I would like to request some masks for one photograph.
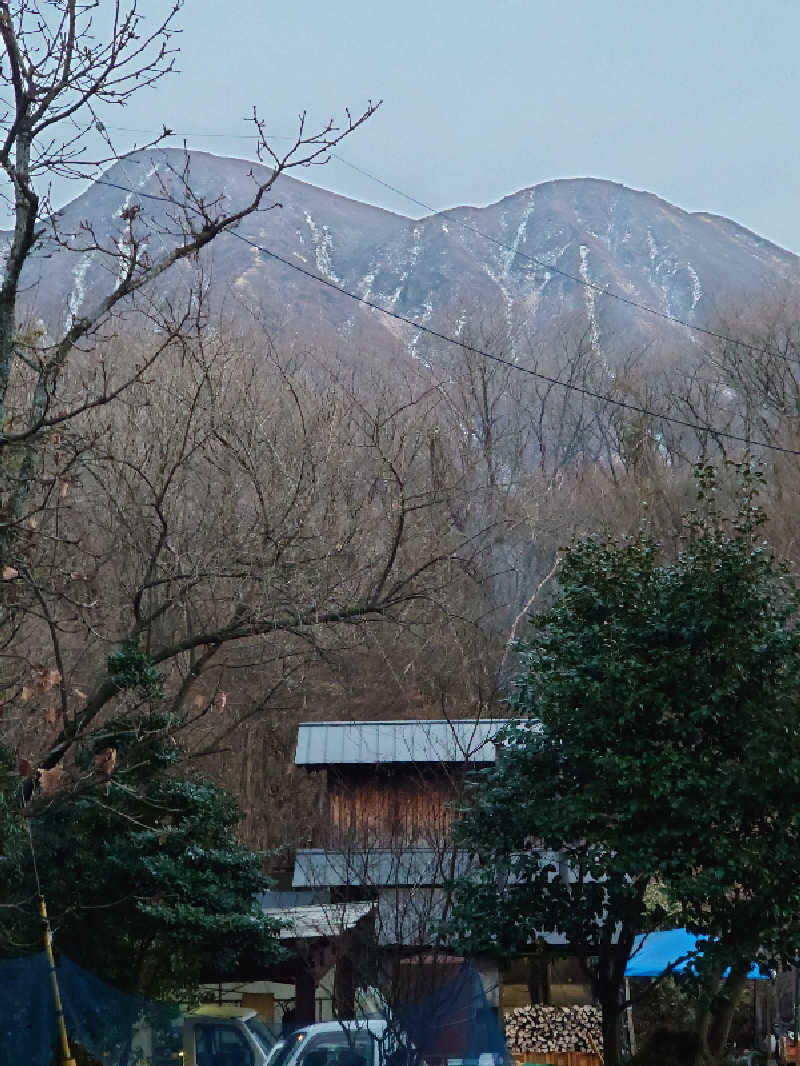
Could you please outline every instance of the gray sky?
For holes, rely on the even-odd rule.
[[[438,210],[462,204],[486,204],[516,190],[553,178],[582,175],[609,178],[656,193],[685,209],[720,213],[800,253],[800,68],[800,0],[448,0],[360,3],[349,0],[225,0],[188,0],[180,18],[181,73],[121,111],[105,115],[108,125],[150,130],[165,122],[199,149],[247,157],[253,149],[246,120],[254,104],[275,134],[290,135],[302,108],[317,122],[380,97],[385,102],[375,117],[341,146],[340,155]],[[349,196],[407,214],[424,213],[336,160],[297,176]],[[155,17],[164,10],[159,0],[141,0],[141,9]],[[135,135],[115,130],[118,149],[128,147]]]

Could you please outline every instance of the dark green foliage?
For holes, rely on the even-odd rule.
[[[86,969],[121,988],[150,995],[170,995],[199,982],[234,974],[242,959],[255,968],[280,955],[275,925],[256,908],[253,896],[267,886],[260,856],[239,845],[234,835],[240,813],[233,799],[218,787],[195,777],[180,776],[175,764],[180,754],[166,732],[165,715],[115,719],[113,733],[104,733],[103,742],[118,748],[119,760],[115,775],[107,782],[93,777],[74,794],[37,811],[31,822],[42,885],[55,931],[57,947]],[[31,898],[28,911],[1,912],[0,943],[4,954],[20,954],[40,950],[40,935],[35,917],[35,898]],[[34,890],[29,853],[17,845],[15,855],[32,897]]]
[[[19,814],[21,796],[20,781],[14,756],[0,744],[0,902],[21,899],[27,888],[26,868],[30,864],[26,861],[27,837],[24,823]]]
[[[694,1032],[662,1028],[654,1031],[641,1050],[631,1061],[631,1066],[695,1066],[701,1050],[699,1039]]]
[[[665,1028],[683,1030],[691,1029],[694,1025],[697,1005],[684,982],[668,977],[658,982],[639,980],[632,982],[633,1016],[636,1038],[640,1048],[644,1048],[654,1031]]]
[[[450,934],[464,948],[506,955],[525,948],[539,930],[558,929],[587,964],[604,1012],[607,1061],[615,1062],[613,1019],[621,1004],[622,977],[635,933],[668,919],[645,904],[648,887],[659,883],[680,907],[681,925],[719,937],[703,959],[696,992],[711,996],[723,968],[789,950],[800,941],[800,893],[794,874],[800,843],[800,639],[797,589],[760,537],[763,516],[755,502],[757,479],[747,469],[740,471],[742,489],[738,513],[728,522],[716,510],[714,472],[705,467],[698,472],[702,513],[688,515],[684,544],[673,560],[645,533],[624,542],[584,539],[567,550],[560,572],[560,590],[549,613],[534,619],[512,703],[523,724],[507,731],[505,747],[495,767],[484,774],[459,827],[460,840],[483,859],[479,882],[461,886]]]
[[[143,699],[159,699],[163,694],[162,679],[160,673],[151,660],[141,649],[136,640],[125,641],[120,650],[109,655],[107,663],[109,679],[121,690],[134,688]]]

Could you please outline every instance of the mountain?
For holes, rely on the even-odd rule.
[[[283,175],[274,186],[274,206],[244,220],[235,235],[220,236],[204,266],[213,302],[231,316],[256,312],[269,330],[343,337],[372,344],[391,334],[413,350],[420,344],[420,331],[359,304],[252,247],[253,243],[390,312],[456,336],[467,323],[502,323],[545,339],[577,317],[598,350],[628,350],[656,343],[684,343],[695,335],[668,322],[668,315],[712,329],[721,310],[761,302],[768,294],[799,283],[799,258],[725,218],[705,213],[689,213],[653,195],[607,181],[587,178],[550,181],[513,194],[486,208],[457,207],[416,221],[349,199]],[[49,324],[62,326],[110,289],[116,267],[111,257],[99,251],[81,251],[90,225],[98,244],[115,251],[125,232],[121,212],[135,204],[142,209],[138,225],[150,227],[149,250],[170,243],[170,207],[162,198],[180,194],[186,156],[178,149],[158,149],[134,154],[119,162],[60,213],[60,228],[76,234],[71,249],[46,245],[24,279],[33,311]],[[242,160],[191,153],[191,182],[195,195],[209,202],[221,196],[229,206],[246,201],[254,177],[267,169]],[[176,295],[188,279],[191,267],[184,265],[159,280],[159,296]],[[648,314],[601,292],[605,289],[660,313]]]

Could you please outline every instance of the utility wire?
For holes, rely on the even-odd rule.
[[[541,269],[569,280],[599,295],[608,297],[628,306],[706,336],[745,348],[759,354],[770,355],[786,361],[796,363],[800,360],[740,340],[690,322],[677,316],[634,300],[619,293],[560,268],[504,242],[448,211],[448,219],[496,246],[529,261]],[[346,160],[337,153],[331,153],[332,157],[356,172],[366,177],[411,203],[433,214],[444,214],[364,169]]]
[[[412,327],[436,339],[552,385],[649,417],[672,423],[686,428],[743,443],[750,447],[759,447],[800,457],[800,450],[792,449],[721,430],[712,426],[686,420],[625,401],[610,396],[545,374],[433,329],[422,323],[388,309],[296,264],[232,230],[224,230],[228,235],[235,237],[267,256],[302,275],[386,316]]]
[[[714,436],[780,453],[800,456],[800,451],[726,431],[707,424],[686,420],[604,394],[536,371],[436,330],[423,323],[382,306],[298,265],[232,229],[222,231],[299,274],[383,315],[413,328],[436,339],[552,385],[636,413]],[[99,178],[96,183],[144,198],[175,204],[169,197],[137,191]]]

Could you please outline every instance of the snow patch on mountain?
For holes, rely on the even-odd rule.
[[[539,283],[534,282],[529,293],[526,298],[525,303],[531,318],[535,317],[542,302],[543,297],[548,284],[553,276],[549,270],[545,270]]]
[[[316,266],[321,275],[337,284],[341,284],[341,280],[334,271],[332,264],[333,240],[327,225],[323,223],[319,228],[307,210],[303,215],[310,231],[315,251]]]
[[[599,346],[600,333],[597,320],[596,309],[596,299],[597,293],[593,287],[589,269],[589,248],[581,243],[579,247],[579,257],[580,261],[579,272],[585,284],[584,291],[585,308],[589,325],[589,335],[592,348],[596,350]]]
[[[658,247],[655,241],[650,228],[648,227],[646,232],[646,236],[649,253],[649,257],[651,264],[655,265],[658,255]]]
[[[517,256],[520,245],[526,240],[528,223],[530,218],[534,211],[536,200],[535,189],[531,189],[526,203],[523,209],[522,215],[511,247],[505,255],[505,261],[503,267],[503,277],[507,279],[513,263]]]
[[[250,279],[264,263],[260,249],[256,247],[250,247],[249,251],[252,257],[252,263],[236,280],[233,285],[237,288],[242,288],[250,285]]]
[[[690,263],[687,263],[687,270],[692,281],[692,300],[690,312],[694,311],[703,295],[703,289],[698,275]]]
[[[376,271],[371,271],[364,276],[358,286],[359,295],[364,299],[369,299],[372,291],[372,286],[376,277]]]
[[[73,281],[68,301],[68,313],[65,328],[69,329],[78,317],[86,295],[86,276],[94,258],[94,252],[87,252],[80,258],[72,273]]]
[[[433,301],[429,298],[423,302],[423,313],[420,319],[421,324],[425,325],[431,318],[433,311]],[[424,332],[423,330],[418,330],[409,342],[408,348],[412,356],[417,356],[416,349],[420,339]]]

